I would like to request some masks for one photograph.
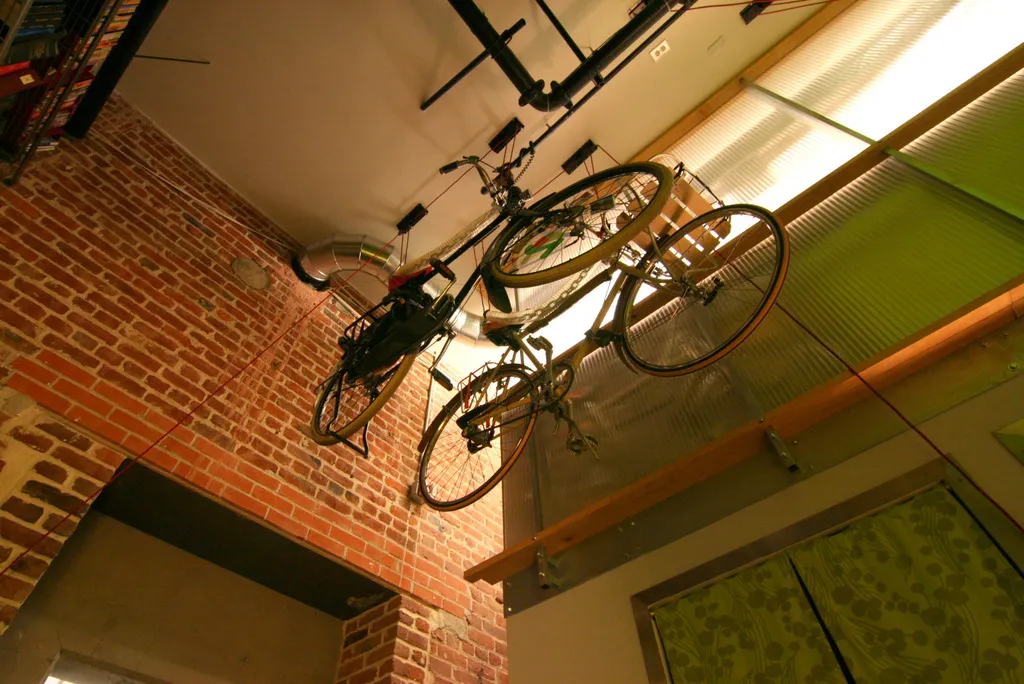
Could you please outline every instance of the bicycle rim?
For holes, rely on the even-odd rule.
[[[694,372],[716,362],[739,346],[762,322],[781,291],[789,261],[790,247],[784,231],[769,211],[750,205],[729,205],[698,217],[651,248],[636,267],[656,282],[652,284],[635,277],[627,278],[620,293],[616,314],[617,344],[618,353],[627,364],[652,375],[671,376]]]
[[[480,410],[490,411],[502,404],[514,404],[517,385],[532,393],[529,375],[518,366],[507,365],[493,369],[456,394],[442,410],[428,430],[421,453],[419,472],[420,491],[428,505],[438,510],[451,511],[471,505],[491,491],[506,474],[524,450],[537,420],[537,413],[533,403],[504,413],[481,426],[471,423],[467,430],[474,431],[482,427],[492,431],[487,435],[468,438],[455,421],[469,411]],[[470,450],[473,438],[481,448]],[[507,380],[517,384],[510,386],[502,384]]]
[[[648,226],[661,211],[671,194],[673,181],[671,171],[658,163],[640,162],[611,168],[584,179],[539,201],[530,210],[546,212],[563,209],[579,208],[582,214],[569,225],[560,225],[546,217],[514,221],[497,239],[493,253],[497,255],[491,266],[494,279],[511,288],[534,287],[559,280],[610,257]]]
[[[374,396],[363,380],[348,383],[338,382],[338,370],[320,388],[315,404],[309,430],[311,438],[318,444],[328,446],[336,444],[363,428],[387,402],[401,384],[411,368],[417,354],[408,354],[389,370],[390,375],[377,388]]]

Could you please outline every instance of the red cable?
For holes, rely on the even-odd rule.
[[[474,167],[470,166],[460,175],[444,190],[426,205],[424,208],[428,209],[438,200],[449,191],[471,171],[472,171]]]
[[[600,149],[605,155],[609,157],[615,165],[620,165],[620,162],[615,158],[602,146],[598,144],[598,149]]]
[[[388,249],[399,236],[397,235],[369,259],[365,261],[347,277],[344,281],[334,288],[284,331],[260,351],[241,368],[224,381],[174,424],[148,446],[137,456],[128,459],[124,467],[117,471],[108,481],[70,512],[66,513],[64,517],[18,555],[0,571],[0,576],[7,574],[19,561],[46,539],[66,521],[84,509],[101,493],[136,463],[144,460],[145,455],[177,428],[191,418],[205,404],[249,368],[267,352],[275,346],[304,320],[317,310],[346,284],[371,261]]]
[[[535,194],[535,196],[540,196],[544,189],[548,187],[551,183],[558,179],[560,176],[564,174],[564,169],[549,180],[549,181],[539,188]]]
[[[514,136],[510,146],[508,146],[507,149],[509,153],[508,159],[504,162],[507,164],[511,161],[515,154],[515,146],[517,139],[518,135],[518,131]]]

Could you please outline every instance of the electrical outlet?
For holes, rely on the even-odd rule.
[[[656,62],[664,56],[670,49],[669,45],[667,41],[662,41],[649,52],[653,60]]]

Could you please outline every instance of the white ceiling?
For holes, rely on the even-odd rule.
[[[486,141],[513,116],[519,116],[533,137],[560,113],[545,114],[517,105],[518,94],[492,62],[486,62],[425,113],[418,110],[421,101],[482,49],[445,0],[298,0],[172,0],[140,52],[146,54],[211,60],[210,67],[136,59],[121,82],[120,91],[161,127],[284,228],[304,243],[338,232],[371,234],[388,241],[394,234],[394,224],[417,202],[427,203],[452,180],[437,174],[438,166],[462,155],[486,152]],[[526,187],[539,188],[577,147],[590,137],[620,159],[631,156],[820,8],[816,7],[762,17],[745,27],[735,8],[692,11],[665,34],[671,49],[658,63],[643,54],[544,143],[523,182]],[[532,0],[477,0],[499,32],[523,16],[528,23],[511,45],[536,78],[561,81],[576,61]],[[626,12],[635,0],[548,0],[583,49],[596,47],[627,19]],[[488,207],[470,177],[436,204],[412,233],[413,254],[436,244]],[[609,164],[598,152],[598,165]]]

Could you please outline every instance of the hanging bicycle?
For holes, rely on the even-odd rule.
[[[508,265],[513,259],[516,272],[529,270],[529,284],[514,284],[510,287],[534,287],[563,280],[615,255],[657,216],[671,194],[672,172],[655,163],[635,163],[614,167],[585,178],[528,206],[529,194],[518,188],[516,171],[533,152],[529,145],[513,161],[491,168],[477,157],[467,157],[441,168],[445,174],[467,164],[474,167],[499,210],[497,216],[445,259],[432,259],[428,267],[397,281],[382,301],[347,327],[339,341],[343,356],[318,389],[309,434],[318,444],[333,445],[360,430],[390,399],[411,368],[416,356],[439,338],[446,337],[445,349],[455,335],[450,322],[481,278],[492,306],[503,313],[513,310],[504,286],[505,270],[491,268],[492,261]],[[497,237],[472,275],[455,295],[448,294],[456,279],[450,266],[456,259],[497,232]],[[424,283],[438,276],[449,281],[436,298],[424,292]],[[430,371],[441,384],[452,385],[437,370],[437,361]],[[572,287],[561,289],[560,299],[570,296]],[[548,309],[560,305],[557,299],[547,304]]]
[[[489,331],[490,340],[507,348],[499,361],[470,376],[432,422],[420,443],[419,487],[426,503],[439,510],[456,510],[479,500],[500,481],[523,452],[540,412],[549,412],[568,428],[567,447],[576,452],[595,448],[596,439],[583,433],[574,419],[569,392],[583,358],[596,349],[611,343],[630,368],[657,376],[683,375],[706,367],[737,348],[763,320],[778,296],[789,264],[789,239],[771,213],[757,206],[733,205],[713,209],[681,228],[658,235],[647,231],[647,250],[639,251],[635,243],[620,245],[608,268],[528,326],[513,325]],[[614,281],[589,331],[570,360],[554,360],[551,343],[534,333],[614,276]],[[494,280],[511,287],[529,286],[550,271],[532,261],[537,233],[527,227],[503,232],[494,245],[498,257],[487,265]],[[614,303],[615,315],[610,329],[600,325]]]

